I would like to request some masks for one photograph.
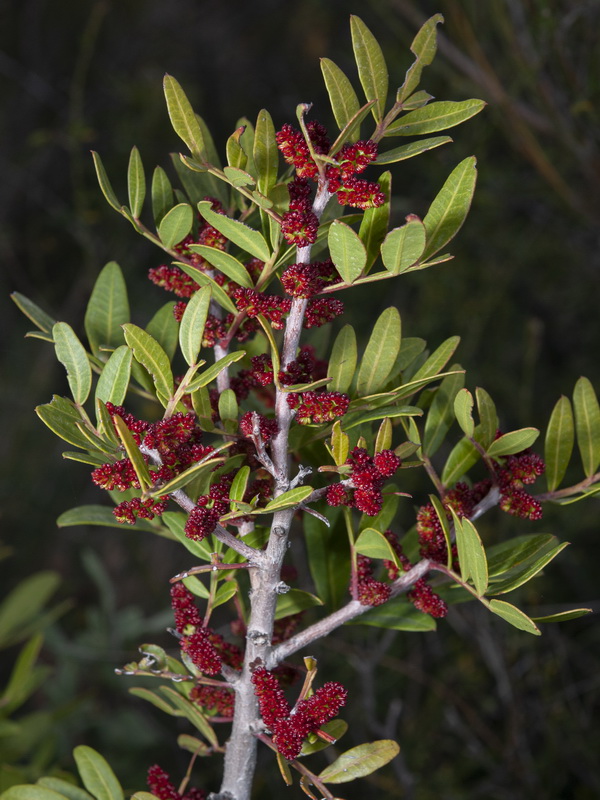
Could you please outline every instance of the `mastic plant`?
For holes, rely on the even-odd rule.
[[[542,618],[530,616],[503,597],[536,576],[566,546],[550,534],[527,533],[528,521],[541,518],[544,503],[570,503],[600,491],[600,408],[590,382],[579,378],[571,400],[561,396],[549,419],[542,455],[532,450],[541,432],[533,427],[504,431],[491,396],[483,389],[468,390],[463,367],[453,360],[459,341],[456,335],[430,349],[422,338],[403,336],[399,310],[386,307],[360,346],[352,325],[340,326],[329,350],[310,333],[344,314],[343,294],[426,268],[432,281],[453,257],[445,249],[466,220],[477,179],[474,156],[455,166],[423,218],[413,213],[391,230],[392,165],[452,143],[442,132],[480,113],[482,100],[438,101],[420,87],[423,70],[434,60],[439,14],[426,21],[411,45],[413,60],[391,102],[387,66],[376,39],[358,16],[351,18],[352,45],[364,102],[345,73],[327,57],[320,62],[337,133],[311,117],[311,104],[299,104],[294,122],[277,129],[266,109],[259,112],[255,124],[241,118],[224,147],[225,167],[203,119],[195,113],[178,81],[167,75],[163,84],[170,121],[187,150],[173,157],[171,167],[179,189],[160,165],[153,170],[149,204],[142,158],[134,146],[128,168],[128,206],[117,198],[98,154],[93,155],[100,186],[109,204],[167,256],[148,273],[156,286],[175,295],[142,327],[132,323],[125,280],[115,261],[101,270],[85,313],[86,345],[66,322],[54,320],[22,294],[13,298],[65,367],[72,397],[57,397],[36,409],[41,421],[76,450],[63,454],[88,466],[93,482],[107,492],[114,505],[81,506],[64,512],[58,525],[131,526],[172,540],[189,551],[190,568],[171,579],[173,649],[143,643],[140,658],[116,670],[124,676],[155,678],[157,688],[136,687],[132,693],[191,725],[177,742],[190,757],[186,775],[170,777],[160,765],[148,765],[148,791],[136,792],[137,800],[250,800],[258,747],[271,749],[285,785],[296,783],[311,798],[339,799],[338,785],[370,774],[396,757],[400,746],[387,738],[345,749],[343,709],[354,701],[341,683],[317,672],[318,642],[350,622],[407,632],[433,630],[453,603],[475,600],[516,628],[538,636],[541,625],[581,616],[587,609],[573,609]],[[73,752],[85,790],[54,776],[6,790],[2,800],[121,800],[124,792],[106,760],[93,749],[80,745]],[[476,530],[479,517],[503,513],[523,519],[523,534],[489,546]],[[221,787],[204,785],[201,766],[205,758],[224,758]],[[562,486],[576,440],[585,474],[577,484]],[[302,540],[309,570],[298,570],[289,556],[291,540]],[[412,527],[398,523],[399,510],[412,516]],[[533,488],[544,475],[546,488]]]

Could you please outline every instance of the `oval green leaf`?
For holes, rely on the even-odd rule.
[[[355,373],[357,361],[357,350],[356,335],[352,326],[347,324],[338,333],[333,346],[328,366],[327,376],[332,379],[329,387],[331,391],[346,392],[350,386]]]
[[[191,105],[181,86],[175,78],[167,74],[164,78],[163,85],[168,112],[174,131],[184,142],[195,159],[200,162],[204,160],[205,145],[201,128]]]
[[[98,181],[102,192],[109,205],[120,214],[122,205],[116,196],[109,180],[101,159],[98,153],[94,151],[91,151]]]
[[[384,116],[388,90],[388,71],[382,51],[376,39],[366,25],[358,16],[352,15],[350,19],[352,40],[354,55],[357,66],[360,81],[367,101],[376,101],[371,110],[375,119],[378,123]]]
[[[345,783],[370,774],[388,763],[397,756],[400,751],[399,745],[392,740],[379,740],[357,746],[345,752],[319,774],[319,779],[326,783]]]
[[[169,179],[163,167],[157,166],[154,171],[152,180],[151,193],[153,218],[157,227],[165,215],[173,207],[173,190]]]
[[[2,800],[65,800],[65,795],[47,787],[31,784],[17,784],[10,787],[2,793]]]
[[[364,245],[353,229],[348,225],[338,220],[334,220],[329,228],[328,237],[328,244],[332,260],[338,272],[346,284],[350,284],[360,276],[367,264],[367,253]]]
[[[336,123],[341,131],[360,109],[360,103],[350,81],[345,74],[334,62],[327,58],[321,58],[320,63],[321,69]],[[358,137],[359,129],[351,132],[348,136],[348,141],[355,141]]]
[[[128,194],[130,210],[134,218],[138,219],[141,213],[146,193],[146,180],[142,160],[138,149],[135,145],[131,150],[128,168]]]
[[[451,137],[446,136],[440,137],[432,137],[401,146],[385,152],[379,153],[374,162],[375,164],[384,165],[394,163],[408,159],[427,151],[438,147],[453,141]]]
[[[301,486],[290,490],[280,495],[268,503],[265,508],[260,510],[260,513],[271,512],[287,508],[293,507],[298,505],[308,498],[313,491],[313,488],[309,486]]]
[[[92,800],[92,796],[84,790],[70,782],[56,777],[45,776],[37,780],[37,784],[56,792],[71,800]]]
[[[384,136],[414,136],[441,131],[455,126],[469,119],[482,111],[486,104],[483,100],[470,99],[463,101],[448,101],[434,102],[410,112],[399,119],[387,128]]]
[[[489,606],[491,611],[495,614],[499,616],[510,624],[519,629],[534,635],[542,635],[534,621],[518,608],[511,604],[504,601],[496,600],[491,600]]]
[[[357,395],[366,396],[375,392],[384,386],[399,353],[401,341],[401,320],[398,310],[394,307],[388,307],[380,316],[375,324],[363,356],[357,378]]]
[[[359,231],[359,237],[367,250],[367,262],[366,267],[369,271],[379,254],[380,248],[385,238],[389,226],[390,212],[391,182],[391,173],[387,171],[381,175],[377,182],[386,199],[384,204],[376,208],[369,208],[364,211]]]
[[[67,323],[59,322],[53,326],[52,333],[57,359],[62,363],[66,370],[68,383],[73,397],[76,403],[81,406],[85,403],[91,390],[92,374],[91,368],[86,351],[71,327]]]
[[[574,444],[574,421],[571,403],[565,395],[560,397],[553,410],[548,425],[545,438],[544,456],[546,467],[546,478],[548,490],[553,491],[559,486],[565,474],[572,452]]]
[[[128,323],[123,328],[127,344],[132,350],[135,358],[148,372],[152,378],[160,401],[166,407],[168,399],[172,395],[174,383],[169,358],[157,341],[148,333],[134,324]]]
[[[131,349],[125,345],[121,345],[112,354],[104,366],[96,387],[95,397],[105,403],[110,402],[117,406],[122,405],[129,385],[133,355]]]
[[[471,437],[473,436],[475,426],[472,414],[474,404],[474,400],[471,392],[467,389],[463,387],[456,395],[454,402],[454,412],[459,425],[466,436]]]
[[[219,270],[229,278],[244,287],[252,289],[254,285],[252,279],[245,266],[237,259],[228,253],[215,248],[203,245],[191,245],[190,249],[200,255],[213,266]]]
[[[213,211],[209,201],[202,201],[198,203],[198,208],[201,214],[208,223],[215,228],[241,249],[264,262],[270,258],[270,251],[266,241],[260,232],[239,221]]]
[[[127,289],[120,266],[115,262],[109,262],[102,269],[95,283],[86,311],[84,321],[85,329],[92,353],[101,358],[107,358],[101,349],[113,349],[123,343],[123,332],[121,326],[129,321],[130,313]]]
[[[443,248],[456,234],[463,224],[470,208],[477,178],[476,158],[472,156],[465,159],[457,165],[432,203],[423,221],[427,236],[427,243],[424,254],[424,258],[429,258]]]
[[[73,508],[62,513],[58,518],[56,522],[58,527],[70,527],[84,525],[108,527],[112,527],[129,530],[129,528],[116,520],[111,508],[106,506],[94,505],[86,505]],[[135,530],[155,533],[166,538],[172,538],[165,529],[151,524],[148,520],[138,519],[135,525]]]
[[[80,775],[85,788],[98,800],[123,800],[124,795],[121,786],[112,769],[104,757],[90,747],[81,745],[74,749],[73,754]]]
[[[494,440],[487,450],[489,456],[493,458],[509,455],[520,452],[530,447],[539,436],[539,430],[535,428],[529,427],[507,433]]]
[[[426,241],[426,231],[423,222],[412,215],[408,215],[406,224],[389,232],[381,245],[381,255],[384,266],[390,273],[396,275],[401,273],[416,263],[421,257],[425,249]]]
[[[158,225],[158,234],[162,243],[167,249],[171,249],[175,245],[182,241],[191,231],[193,223],[193,211],[191,206],[186,203],[180,203],[167,212]]]
[[[573,395],[573,402],[575,418],[575,427],[578,445],[584,470],[586,477],[591,477],[597,469],[600,462],[600,408],[596,394],[590,381],[585,377],[580,377],[576,383]]]
[[[186,307],[180,323],[179,334],[180,349],[188,365],[192,366],[196,364],[201,347],[203,335],[211,300],[211,289],[207,285],[195,292],[190,299]]]
[[[365,528],[359,535],[354,545],[356,552],[374,559],[385,559],[397,564],[397,558],[395,553],[389,542],[383,534],[373,528]]]

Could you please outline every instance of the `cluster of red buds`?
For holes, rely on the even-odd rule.
[[[340,282],[340,278],[330,258],[323,262],[304,263],[293,264],[286,268],[281,275],[281,282],[286,293],[294,297],[308,298],[319,293],[327,286]]]
[[[390,598],[391,592],[391,585],[378,580],[373,577],[373,568],[371,559],[363,555],[359,554],[357,557],[357,570],[356,597],[362,605],[371,606],[378,606],[384,604]]]
[[[435,618],[442,618],[447,615],[448,607],[446,603],[431,587],[424,577],[417,580],[411,590],[407,593],[407,597],[419,611],[426,613]],[[384,534],[396,554],[404,572],[409,571],[413,565],[404,553],[395,533],[387,529]],[[398,576],[399,569],[393,561],[384,560],[384,565],[388,571],[388,577],[394,581]]]
[[[221,476],[218,481],[212,484],[207,495],[201,495],[196,501],[196,506],[189,514],[184,529],[186,536],[192,540],[201,541],[214,531],[221,516],[229,511],[229,492],[235,473],[232,471]]]
[[[312,733],[317,733],[320,727],[335,717],[346,701],[347,692],[342,685],[336,682],[328,682],[311,696],[299,701],[292,711],[275,676],[264,668],[259,668],[254,671],[252,678],[255,693],[258,699],[260,714],[267,728],[273,735],[273,741],[279,753],[289,760],[295,759],[301,752],[303,741]]]
[[[210,628],[203,626],[198,610],[195,605],[192,593],[182,583],[174,583],[171,588],[171,602],[174,613],[176,630],[180,638],[180,648],[191,660],[200,671],[208,675],[215,675],[219,673],[224,663],[235,669],[241,669],[242,655],[240,650]]]
[[[338,392],[325,392],[309,391],[300,394],[292,393],[288,394],[287,400],[289,407],[295,411],[296,421],[303,425],[314,423],[318,424],[331,422],[345,414],[349,406],[349,397],[345,394]]]
[[[175,787],[171,782],[168,774],[158,764],[148,768],[147,783],[151,793],[160,800],[206,800],[206,793],[202,790],[195,788],[191,788],[184,794],[179,793]]]
[[[348,479],[343,482],[329,486],[326,495],[326,500],[329,506],[337,506],[344,505],[355,508],[369,516],[376,516],[381,509],[383,501],[382,488],[385,479],[393,476],[401,464],[401,459],[391,450],[382,450],[371,457],[364,448],[354,447],[344,465],[351,467]]]
[[[254,438],[254,425],[256,420],[259,435],[263,442],[266,443],[276,436],[278,431],[278,425],[276,420],[267,418],[261,414],[249,411],[242,416],[239,422],[239,428],[241,432],[246,438]]]
[[[525,519],[538,520],[542,518],[542,507],[539,501],[523,489],[523,485],[531,485],[545,470],[545,463],[540,456],[528,449],[519,453],[509,456],[505,459],[504,464],[498,471],[497,478],[501,494],[500,507],[505,512]]]
[[[190,693],[190,700],[203,708],[206,713],[217,715],[226,719],[232,718],[234,712],[235,698],[233,690],[223,687],[204,685],[198,685],[193,687]]]
[[[284,327],[283,315],[289,313],[291,306],[291,299],[280,297],[276,295],[268,295],[260,293],[253,289],[239,287],[232,292],[232,296],[239,311],[244,311],[251,318],[255,318],[260,315],[264,316],[276,330]]]
[[[331,145],[325,128],[317,122],[309,122],[307,128],[310,146],[300,131],[286,123],[276,135],[276,141],[285,161],[294,167],[297,176],[289,185],[290,203],[289,210],[283,216],[282,233],[287,242],[301,247],[316,242],[319,222],[312,211],[310,200],[310,188],[306,179],[318,180],[319,169],[313,155],[328,155]],[[379,207],[385,202],[385,197],[378,184],[355,178],[377,157],[377,145],[372,139],[344,145],[336,157],[336,164],[327,164],[324,174],[329,193],[337,193],[338,203],[363,209]]]
[[[137,518],[151,520],[165,512],[168,505],[168,497],[156,499],[149,498],[145,499],[135,498],[120,503],[113,508],[113,513],[119,523],[135,524]]]

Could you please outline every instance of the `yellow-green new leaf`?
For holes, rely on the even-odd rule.
[[[405,271],[419,260],[423,254],[426,244],[426,230],[423,222],[414,215],[408,215],[406,224],[389,232],[381,245],[381,255],[384,266],[391,274],[396,275]]]
[[[146,192],[146,180],[142,160],[138,149],[135,145],[131,151],[129,160],[127,181],[128,183],[128,194],[130,210],[135,219],[139,218],[142,210]]]
[[[66,800],[64,795],[50,788],[33,784],[16,784],[11,786],[2,793],[2,800]]]
[[[339,466],[343,465],[347,459],[349,451],[349,436],[342,430],[340,421],[338,419],[334,424],[332,429],[331,448],[334,460],[336,465]]]
[[[191,245],[190,249],[200,255],[213,266],[235,282],[247,288],[253,288],[254,285],[251,277],[245,266],[237,259],[230,254],[216,248],[203,245]]]
[[[383,534],[373,528],[365,528],[358,537],[354,545],[354,549],[359,553],[373,559],[385,559],[397,564],[397,557],[389,542]]]
[[[158,226],[158,235],[163,245],[168,249],[170,249],[183,240],[190,232],[192,228],[194,215],[192,207],[186,203],[180,203],[168,211],[161,220]]]
[[[204,162],[205,152],[205,145],[201,128],[191,105],[181,86],[176,79],[167,74],[164,78],[163,84],[168,113],[175,133],[182,139],[190,151],[194,159],[200,162]]]
[[[46,334],[51,334],[52,328],[56,321],[32,301],[25,296],[17,292],[13,292],[10,296],[13,301],[24,315],[28,317],[40,330]]]
[[[571,404],[567,396],[561,396],[553,409],[548,425],[545,438],[544,458],[546,466],[545,472],[548,490],[553,491],[558,488],[565,474],[573,450],[575,433],[573,413]]]
[[[491,611],[502,618],[510,624],[519,629],[534,635],[541,635],[541,632],[533,620],[518,608],[511,604],[504,601],[496,600],[491,600],[489,606]]]
[[[400,751],[399,745],[392,740],[379,740],[357,746],[345,752],[319,774],[319,779],[325,783],[345,783],[370,774],[388,763],[396,757]]]
[[[263,109],[258,113],[253,148],[253,156],[257,182],[257,188],[259,192],[266,196],[277,181],[279,153],[275,136],[275,129],[271,116],[267,110]]]
[[[192,295],[186,307],[180,323],[179,334],[179,340],[181,351],[188,365],[192,366],[196,364],[200,350],[211,299],[211,287],[203,287]]]
[[[235,351],[221,358],[210,367],[197,375],[190,384],[187,391],[190,393],[194,392],[198,389],[207,385],[212,381],[216,379],[221,372],[233,363],[239,361],[246,355],[246,351]]]
[[[356,335],[352,326],[347,323],[339,332],[333,346],[328,366],[327,376],[332,379],[329,387],[331,391],[346,392],[350,386],[355,373],[357,362],[357,348]]]
[[[115,262],[109,262],[103,267],[96,281],[86,309],[84,324],[86,333],[92,353],[100,358],[106,358],[106,354],[102,349],[114,349],[123,343],[123,332],[121,326],[129,321],[130,313],[126,284],[120,266]]]
[[[494,440],[498,426],[498,418],[494,402],[488,393],[480,387],[476,387],[476,392],[477,406],[480,419],[481,433],[481,443],[484,447],[488,447]]]
[[[198,203],[199,212],[209,224],[215,228],[241,249],[262,261],[267,261],[270,256],[270,251],[266,241],[260,232],[239,221],[213,211],[209,201],[202,201]]]
[[[367,101],[376,101],[371,110],[375,119],[378,123],[384,116],[388,90],[388,71],[382,51],[376,39],[366,25],[358,16],[351,15],[351,32],[354,55],[360,79]]]
[[[266,512],[272,512],[286,508],[294,507],[298,505],[308,498],[313,491],[312,487],[308,486],[301,486],[290,490],[280,495],[276,498],[270,501],[264,509],[261,509],[261,513]]]
[[[539,430],[535,428],[529,427],[507,433],[494,440],[487,450],[489,456],[495,458],[513,454],[528,448],[535,442],[539,435]]]
[[[86,351],[71,327],[67,323],[59,322],[53,326],[52,333],[57,359],[62,363],[66,370],[68,383],[73,397],[76,403],[82,407],[88,397],[91,389],[92,375],[91,368]]]
[[[474,432],[474,420],[472,414],[474,403],[474,399],[469,389],[463,388],[457,394],[454,401],[454,412],[459,425],[467,437],[472,437]]]
[[[573,401],[575,417],[575,427],[578,445],[586,477],[591,477],[596,471],[600,462],[600,408],[596,394],[590,381],[585,377],[580,377],[576,383],[573,395]]]
[[[80,745],[74,749],[73,754],[82,781],[86,789],[98,800],[123,800],[124,796],[122,788],[112,769],[104,757],[89,746]]]
[[[360,103],[350,81],[345,74],[334,62],[327,58],[322,58],[320,62],[322,72],[335,120],[341,131],[360,109]],[[354,141],[359,138],[360,128],[356,129],[348,134],[347,141]]]
[[[401,339],[401,320],[398,310],[394,307],[390,307],[384,310],[376,322],[362,359],[357,379],[357,394],[362,397],[374,393],[383,387],[394,365],[400,349]]]
[[[484,101],[473,99],[462,101],[450,101],[434,102],[406,114],[390,125],[385,132],[385,136],[413,136],[436,132],[451,128],[469,119],[482,111],[486,104]]]
[[[112,354],[104,366],[96,387],[95,398],[100,400],[104,403],[110,402],[117,406],[122,405],[129,385],[133,355],[131,349],[125,345],[121,345]]]
[[[364,245],[358,235],[350,226],[338,220],[334,220],[329,228],[328,237],[328,242],[331,258],[338,272],[346,284],[350,284],[359,277],[365,268],[367,261],[367,253]]]
[[[173,392],[174,383],[173,376],[168,356],[156,340],[148,333],[136,325],[129,323],[123,326],[126,343],[132,350],[135,358],[148,372],[151,376],[159,399],[165,407]]]
[[[427,236],[427,243],[423,256],[428,258],[435,254],[451,241],[462,226],[470,208],[477,178],[476,159],[474,156],[465,159],[457,165],[448,178],[431,205],[428,212],[423,221]]]

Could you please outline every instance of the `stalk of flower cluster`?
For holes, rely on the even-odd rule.
[[[219,793],[211,795],[211,800],[250,800],[251,791],[256,762],[257,733],[262,725],[251,678],[253,669],[267,664],[272,647],[273,626],[278,593],[287,589],[281,582],[281,569],[288,545],[288,536],[295,509],[284,509],[274,514],[268,543],[259,566],[250,570],[251,589],[250,600],[251,607],[243,669],[234,686],[236,696],[231,735],[226,748],[223,782]],[[288,441],[292,412],[287,403],[287,393],[277,389],[275,415],[279,432],[270,446],[275,475],[275,498],[290,488]],[[282,370],[295,359],[308,300],[294,297],[286,324],[281,355]],[[321,216],[330,196],[324,183],[319,183],[312,209],[317,218]],[[309,263],[311,247],[307,246],[297,250],[298,263]]]

